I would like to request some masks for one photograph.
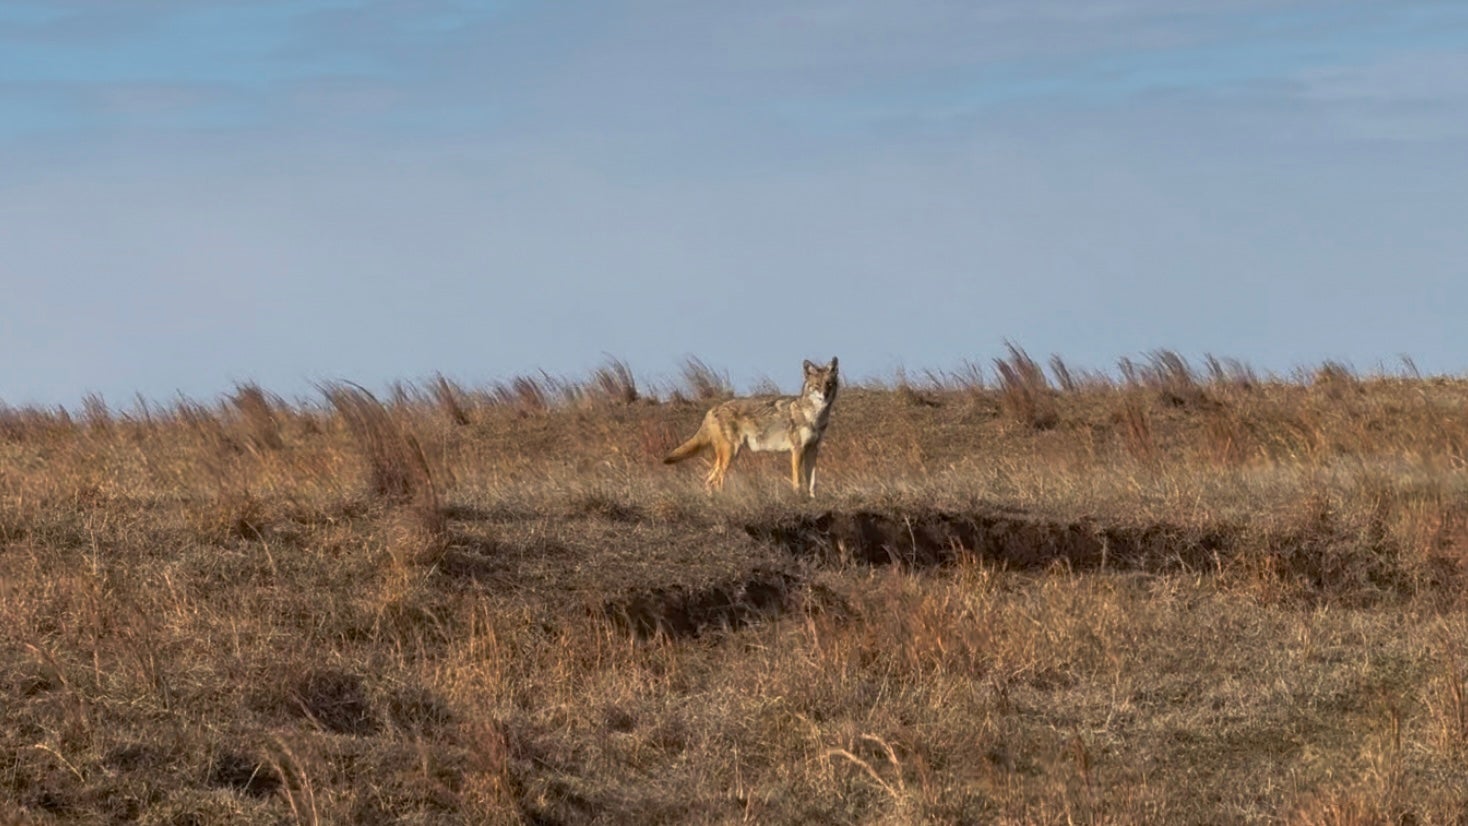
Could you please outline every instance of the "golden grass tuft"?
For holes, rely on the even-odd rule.
[[[273,399],[255,383],[237,385],[236,392],[228,399],[245,423],[250,444],[260,450],[278,450],[284,447],[281,422],[275,411],[283,402],[277,398]]]
[[[628,364],[618,359],[608,357],[604,364],[596,369],[592,374],[590,384],[594,389],[597,397],[606,402],[617,404],[632,404],[642,399],[636,381]]]
[[[413,517],[412,524],[429,541],[444,536],[446,523],[437,485],[425,454],[417,438],[395,419],[371,393],[356,385],[336,384],[323,386],[322,391],[341,418],[360,449],[367,472],[366,484],[369,494],[390,504],[402,507]]]
[[[998,381],[1000,409],[1013,420],[1036,430],[1046,430],[1056,427],[1060,418],[1053,391],[1042,367],[1021,348],[1010,342],[1006,342],[1009,358],[993,360]]]
[[[429,384],[431,396],[446,420],[456,426],[466,426],[472,422],[465,399],[466,395],[462,387],[438,373]]]
[[[732,385],[726,372],[717,370],[693,355],[684,360],[681,372],[682,386],[678,392],[693,401],[707,402],[727,399],[733,395]]]

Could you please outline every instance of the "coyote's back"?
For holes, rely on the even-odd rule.
[[[729,465],[743,447],[755,451],[791,451],[792,485],[796,491],[814,496],[814,466],[839,386],[838,361],[834,356],[827,365],[817,365],[808,360],[804,361],[804,382],[799,396],[758,397],[736,398],[718,405],[708,411],[699,430],[690,438],[666,456],[664,462],[669,464],[681,461],[710,448],[714,454],[714,464],[705,480],[710,488],[722,488]]]

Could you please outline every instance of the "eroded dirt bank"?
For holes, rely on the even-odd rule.
[[[629,587],[604,602],[606,615],[638,635],[696,636],[714,628],[738,628],[793,608],[805,598],[811,572],[820,568],[898,565],[914,569],[941,568],[967,557],[1008,570],[1045,570],[1057,566],[1074,571],[1124,571],[1153,573],[1224,572],[1245,565],[1311,599],[1339,599],[1352,605],[1415,592],[1441,590],[1460,581],[1462,573],[1446,557],[1410,565],[1387,538],[1327,523],[1281,531],[1230,525],[1197,527],[1169,524],[1116,524],[1095,518],[1057,519],[1007,507],[966,512],[854,510],[785,515],[741,525],[748,538],[777,552],[773,563],[765,561],[743,573],[733,571],[715,581],[693,584],[649,580],[650,585]]]

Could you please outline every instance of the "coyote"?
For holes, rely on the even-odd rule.
[[[715,463],[705,479],[709,488],[722,488],[729,465],[743,446],[755,451],[791,451],[792,484],[796,492],[814,497],[814,471],[819,445],[826,428],[839,385],[837,360],[834,356],[828,365],[822,366],[804,360],[804,384],[799,396],[734,398],[709,409],[698,432],[662,460],[668,465],[692,457],[707,448],[713,448]]]

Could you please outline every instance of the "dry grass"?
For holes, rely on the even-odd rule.
[[[124,411],[90,398],[80,412],[0,406],[0,822],[275,823],[913,823],[1446,823],[1468,819],[1468,590],[1467,381],[1362,375],[1336,364],[1283,380],[1209,357],[1201,370],[1164,351],[1109,375],[1038,364],[1015,347],[988,378],[977,368],[843,391],[821,459],[823,498],[811,504],[788,496],[783,457],[744,456],[721,497],[706,496],[694,468],[665,469],[658,458],[696,425],[708,401],[728,393],[727,377],[693,359],[671,401],[649,398],[625,364],[611,359],[584,381],[529,376],[477,390],[442,379],[398,387],[386,404],[354,385],[323,386],[324,404],[288,403],[249,384],[214,405],[185,401]]]
[[[1000,408],[1012,419],[1034,429],[1045,430],[1055,427],[1060,419],[1053,391],[1042,367],[1021,348],[1012,343],[1006,343],[1009,354],[1008,359],[995,359],[994,366],[998,379]],[[1062,383],[1072,381],[1068,371],[1063,368],[1059,372]]]

